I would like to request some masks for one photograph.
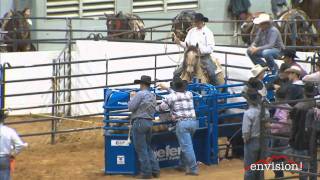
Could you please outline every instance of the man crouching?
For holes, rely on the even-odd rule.
[[[165,111],[170,109],[173,120],[177,122],[176,125],[176,135],[181,149],[180,158],[180,162],[182,167],[183,165],[186,169],[186,175],[198,176],[198,168],[194,151],[192,141],[192,137],[198,127],[198,121],[196,120],[196,116],[194,108],[193,98],[193,94],[186,90],[187,86],[187,82],[182,80],[180,77],[175,77],[172,84],[173,91],[164,99],[160,105],[156,107],[156,111]]]
[[[135,80],[134,83],[136,84],[140,84],[140,91],[136,93],[137,92],[130,92],[130,100],[128,103],[128,107],[131,113],[132,111],[131,117],[133,124],[132,128],[133,142],[138,158],[140,165],[140,169],[141,175],[137,178],[142,179],[150,179],[153,177],[159,177],[160,173],[159,163],[156,159],[153,151],[151,147],[152,128],[153,124],[152,120],[154,119],[155,110],[156,104],[156,98],[154,94],[150,92],[151,77],[143,75],[140,80]]]

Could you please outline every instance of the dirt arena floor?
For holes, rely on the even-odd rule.
[[[50,136],[32,137],[26,137],[22,139],[29,144],[29,147],[22,152],[17,158],[15,171],[13,175],[13,180],[83,180],[124,179],[134,179],[130,176],[123,176],[119,175],[107,176],[103,174],[104,162],[104,143],[102,130],[95,130],[95,131],[71,133],[67,134],[62,134],[57,136],[57,141],[55,145],[50,145]],[[210,166],[202,165],[200,167],[200,176],[196,177],[185,176],[184,173],[178,172],[172,169],[161,169],[161,179],[175,180],[182,179],[204,179],[213,180],[217,179],[232,180],[236,180],[243,179],[243,161],[236,159],[232,160],[222,160],[219,165],[214,165]],[[44,132],[50,130],[50,123],[45,123],[24,124],[10,126],[14,128],[21,134],[36,132]],[[59,124],[59,129],[61,130],[70,128],[87,127],[93,126],[93,124],[69,121],[65,121]],[[25,117],[23,118],[18,118],[10,119],[6,122],[26,119],[30,119],[30,117]],[[265,177],[272,178],[273,172],[267,172]],[[101,118],[94,120],[96,122],[101,121]]]

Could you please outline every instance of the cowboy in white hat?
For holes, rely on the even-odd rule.
[[[290,83],[288,86],[288,95],[287,99],[289,100],[293,100],[302,99],[304,98],[304,85],[303,81],[300,80],[301,72],[300,68],[296,66],[292,66],[288,69],[284,71],[289,74],[288,75],[288,76]],[[292,106],[293,106],[297,103],[288,103]]]
[[[267,67],[263,67],[260,65],[255,65],[251,70],[252,75],[250,79],[248,80],[247,85],[243,90],[244,94],[246,92],[248,88],[253,88],[257,90],[262,97],[266,97],[267,93],[267,90],[263,82],[263,78],[265,77],[265,73],[268,68]]]
[[[253,42],[249,48],[248,49],[247,53],[250,58],[255,65],[259,64],[264,67],[268,66],[270,70],[272,70],[272,74],[276,74],[278,70],[278,67],[274,60],[274,59],[279,57],[282,49],[284,49],[284,46],[281,34],[277,28],[272,25],[272,21],[270,15],[268,14],[263,13],[258,16],[258,17],[254,19],[253,23],[257,25],[258,25],[259,28],[256,36]],[[261,59],[264,57],[265,61]]]

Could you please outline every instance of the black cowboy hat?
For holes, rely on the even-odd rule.
[[[286,48],[288,49],[284,49],[282,52],[283,56],[282,55],[282,59],[285,57],[289,57],[293,59],[295,58],[299,58],[296,56],[296,51],[294,49]]]
[[[262,97],[260,93],[259,93],[257,89],[253,88],[249,88],[244,92],[243,91],[242,96],[246,99],[248,103],[256,106],[257,105],[260,103],[261,103],[262,99]]]
[[[201,13],[196,13],[194,16],[194,20],[196,21],[200,21],[207,22],[210,20]]]
[[[263,83],[261,81],[254,77],[251,77],[246,84],[247,84],[248,88],[252,88],[258,90],[264,89],[263,88]]]
[[[151,82],[151,77],[150,76],[142,75],[140,79],[141,80],[134,80],[134,84],[144,84],[149,85],[153,82]]]
[[[314,83],[310,82],[306,82],[304,86],[304,93],[306,96],[311,97],[315,96],[317,93]]]
[[[172,83],[171,81],[170,84],[171,88],[175,91],[180,92],[184,92],[186,90],[188,83],[186,80],[182,80],[180,77],[176,76],[173,79]]]

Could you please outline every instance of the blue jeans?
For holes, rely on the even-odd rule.
[[[8,157],[0,157],[0,180],[10,180],[10,158]]]
[[[191,120],[187,120],[179,121],[176,125],[176,135],[181,149],[180,158],[180,162],[182,166],[186,167],[187,171],[193,173],[198,173],[198,168],[196,159],[193,147],[192,138],[193,135],[198,127],[198,121],[189,119]]]
[[[247,53],[251,60],[255,65],[258,64],[265,67],[266,66],[268,66],[273,73],[278,71],[278,67],[274,60],[276,58],[280,57],[280,53],[281,53],[279,49],[273,48],[271,49],[266,49],[257,51],[255,54],[252,54],[251,51],[247,50]],[[262,60],[263,57],[266,61],[266,62]]]
[[[160,171],[159,164],[155,157],[154,151],[153,151],[151,147],[152,129],[153,122],[151,120],[139,119],[134,121],[132,128],[133,142],[138,158],[140,165],[140,171],[142,175],[152,175],[152,173],[159,173]]]
[[[260,139],[258,138],[251,138],[248,142],[244,144],[244,164],[245,168],[250,167],[251,165],[264,158],[264,157],[262,154],[260,143]],[[254,170],[254,171],[249,169],[245,171],[244,179],[247,180],[257,180],[264,179],[264,171],[256,170]]]

